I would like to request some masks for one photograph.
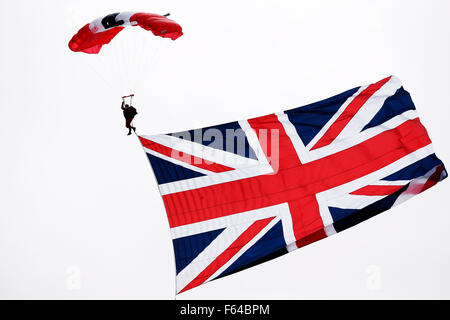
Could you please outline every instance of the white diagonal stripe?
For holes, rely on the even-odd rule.
[[[310,151],[310,161],[313,161],[352,147],[369,139],[379,134],[389,130],[393,129],[407,121],[412,120],[418,117],[416,110],[409,110],[399,115],[394,117],[384,123],[380,125],[375,127],[369,128],[344,140],[339,140],[335,139],[332,143],[326,146]]]
[[[392,174],[409,165],[426,157],[434,152],[432,144],[431,143],[426,146],[419,149],[401,158],[378,170],[357,179],[351,181],[342,185],[329,189],[320,193],[329,201],[336,197],[340,197],[343,195],[350,193],[363,187],[369,185],[374,181],[380,180],[385,177]]]
[[[229,152],[202,145],[202,144],[168,135],[156,135],[152,136],[142,136],[142,137],[178,151],[192,155],[196,157],[237,169],[240,169],[257,165],[260,163],[256,160],[252,159]]]
[[[159,189],[162,196],[163,195],[196,189],[209,186],[253,177],[265,174],[269,174],[273,173],[273,168],[269,165],[257,165],[257,166],[245,168],[240,170],[235,170],[211,174],[206,176],[199,177],[171,182],[159,185]]]
[[[173,239],[189,236],[195,234],[211,231],[228,227],[228,226],[245,224],[270,217],[290,215],[289,209],[287,203],[279,204],[243,212],[217,218],[171,228],[171,234]]]
[[[347,209],[361,209],[385,197],[385,195],[379,196],[358,195],[348,194],[328,200],[328,206]]]
[[[210,174],[214,172],[208,170],[197,167],[185,162],[166,156],[155,151],[147,148],[143,147],[145,152],[154,156],[162,159],[180,166],[182,166],[191,170],[205,174]]]
[[[376,114],[382,107],[387,98],[395,94],[395,93],[402,85],[400,81],[396,76],[392,76],[385,84],[370,97],[352,118],[339,134],[336,138],[337,141],[345,139],[359,133],[372,119]]]
[[[252,148],[256,155],[260,164],[265,165],[269,165],[269,162],[261,146],[258,138],[257,135],[254,130],[250,125],[247,120],[241,120],[238,122],[242,129],[245,133],[247,140],[251,148]]]
[[[301,163],[305,163],[310,161],[309,151],[304,145],[296,130],[294,125],[290,122],[286,113],[282,112],[276,114],[280,123],[282,124],[285,131],[292,143]]]
[[[410,182],[409,180],[397,180],[393,181],[385,180],[380,180],[373,182],[369,185],[387,186],[403,186]]]
[[[394,206],[395,206],[407,200],[412,197],[418,193],[418,190],[422,191],[422,188],[428,180],[431,175],[437,170],[437,167],[434,167],[434,168],[428,171],[424,176],[413,179],[407,189],[398,197],[393,205]]]
[[[246,223],[224,229],[222,233],[217,236],[207,247],[182,270],[176,275],[177,292],[181,291],[181,290],[193,280],[227,248],[255,221],[251,221]]]
[[[315,137],[310,141],[306,147],[309,151],[325,133],[336,120],[344,111],[347,107],[354,99],[357,96],[364,90],[369,86],[362,86],[350,97],[345,101],[345,102],[331,118],[321,129]]]
[[[269,222],[260,232],[247,243],[229,260],[212,275],[208,278],[205,282],[211,281],[217,277],[230,266],[251,247],[267,233],[274,225],[280,221],[280,218],[275,218]]]

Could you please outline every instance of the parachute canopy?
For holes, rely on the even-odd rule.
[[[115,13],[96,19],[82,27],[72,38],[69,42],[69,47],[72,51],[79,52],[83,52],[91,54],[98,54],[104,44],[108,44],[115,36],[127,26],[139,26],[146,30],[152,31],[154,35],[174,40],[178,38],[183,34],[181,26],[173,20],[169,19],[165,16],[149,13],[121,12],[123,13]]]

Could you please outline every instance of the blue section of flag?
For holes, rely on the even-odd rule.
[[[175,164],[171,162],[165,160],[161,158],[156,157],[148,153],[146,153],[154,171],[158,184],[162,184],[170,182],[193,178],[201,176],[204,176],[204,174],[189,169]]]
[[[362,130],[362,131],[382,124],[387,121],[394,117],[403,113],[409,110],[415,110],[415,107],[409,93],[402,87],[397,90],[395,94],[390,97],[386,99],[382,107],[372,119]]]
[[[332,117],[346,100],[354,94],[360,88],[358,87],[324,100],[301,107],[285,111],[290,121],[295,127],[298,134],[305,145],[307,145],[317,134],[322,128]]]
[[[206,146],[240,155],[248,158],[257,159],[255,152],[250,146],[244,131],[242,129],[237,121],[228,123],[204,128],[202,128],[169,134],[172,136],[202,144]]]
[[[177,274],[182,270],[206,248],[224,229],[219,229],[211,231],[197,234],[190,236],[179,238],[173,240],[173,244],[175,253],[176,265],[176,270]]]
[[[400,180],[412,180],[418,177],[424,176],[428,171],[437,166],[440,165],[444,168],[442,161],[437,158],[435,154],[432,154],[423,159],[416,162],[400,170],[395,173],[383,178],[383,180],[393,181]]]
[[[284,239],[282,225],[281,221],[279,221],[262,237],[242,255],[223,272],[221,273],[219,277],[225,276],[238,270],[241,270],[247,267],[251,264],[253,265],[256,264],[255,262],[265,257],[286,247],[286,244]]]
[[[329,210],[331,215],[334,222],[339,221],[339,220],[348,216],[356,212],[358,210],[356,209],[346,209],[334,207],[329,207]]]
[[[355,225],[372,217],[378,214],[391,208],[394,204],[397,199],[409,186],[409,183],[400,189],[393,193],[385,197],[380,200],[375,202],[370,205],[363,208],[355,211],[354,213],[341,218],[340,220],[335,221],[333,225],[336,232],[340,232]]]

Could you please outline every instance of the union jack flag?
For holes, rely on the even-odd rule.
[[[275,114],[199,129],[169,134],[139,137],[156,176],[167,213],[175,252],[177,294],[212,280],[241,270],[291,251],[346,229],[396,205],[436,184],[447,176],[444,165],[436,156],[426,130],[420,122],[409,93],[404,90],[398,78],[392,76],[370,85],[355,88],[319,102]]]

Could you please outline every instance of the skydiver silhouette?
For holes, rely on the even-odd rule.
[[[129,131],[127,135],[131,135],[131,130],[136,131],[136,129],[133,125],[132,127],[132,122],[135,116],[136,114],[137,116],[137,110],[132,106],[130,101],[130,105],[126,104],[125,105],[125,100],[122,101],[121,109],[123,110],[123,114],[126,120],[126,122],[125,124],[127,129],[129,129]]]

